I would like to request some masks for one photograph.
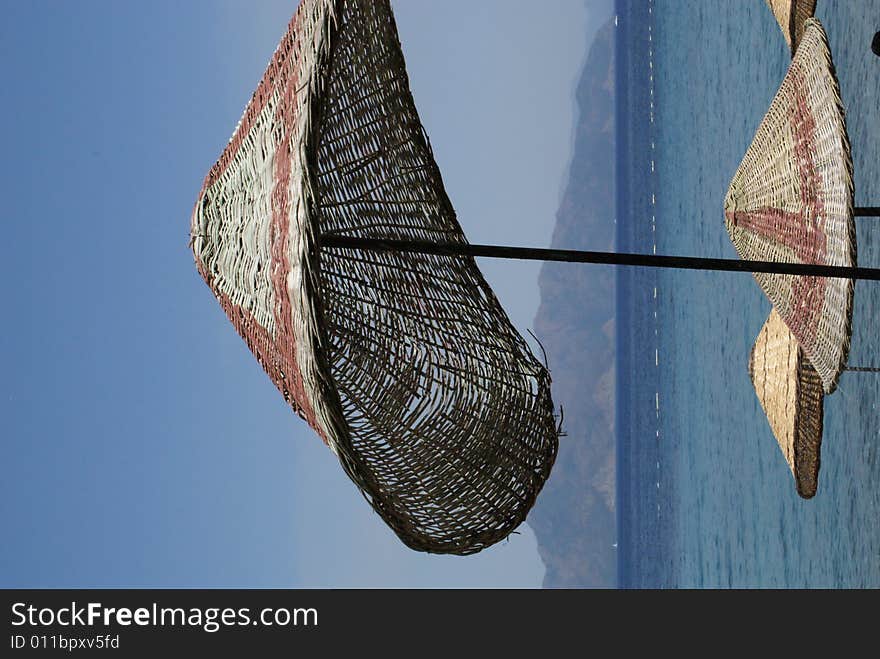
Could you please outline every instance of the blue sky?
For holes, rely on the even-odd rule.
[[[366,504],[324,445],[286,406],[198,276],[187,247],[190,212],[204,176],[226,143],[294,10],[296,0],[97,1],[4,0],[0,39],[0,69],[8,93],[2,107],[5,153],[0,169],[5,237],[0,246],[6,295],[0,353],[3,374],[0,504],[0,587],[164,586],[361,587],[540,586],[544,571],[527,524],[510,540],[470,558],[419,555],[403,546]],[[415,98],[461,223],[471,241],[547,246],[571,148],[574,84],[599,17],[608,17],[608,0],[551,0],[541,3],[507,0],[398,0],[394,5]],[[480,265],[517,327],[526,332],[537,308],[537,264],[484,262]]]

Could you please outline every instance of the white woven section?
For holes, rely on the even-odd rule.
[[[275,323],[273,312],[275,302],[270,277],[270,235],[272,215],[271,200],[276,146],[272,136],[278,95],[277,91],[260,115],[250,133],[252,139],[246,140],[220,178],[205,191],[205,203],[197,210],[201,229],[194,240],[194,252],[214,278],[215,286],[236,304],[250,311],[261,325],[274,335]],[[239,191],[249,191],[248,196],[240,195]]]
[[[303,0],[297,13],[298,46],[287,57],[297,69],[294,110],[285,112],[285,84],[275,84],[265,105],[248,127],[244,126],[247,108],[230,140],[231,146],[240,130],[247,128],[246,134],[222,174],[204,191],[193,217],[193,252],[212,278],[212,286],[235,304],[250,312],[273,340],[283,342],[276,318],[279,301],[273,289],[272,277],[279,264],[272,261],[273,217],[279,162],[289,151],[290,171],[287,181],[289,270],[286,274],[286,287],[290,300],[291,328],[304,387],[318,423],[332,450],[336,451],[335,435],[345,426],[337,407],[325,400],[327,383],[318,360],[322,351],[315,301],[318,289],[316,273],[311,272],[315,241],[314,224],[309,210],[314,198],[307,151],[311,117],[319,95],[318,65],[328,54],[330,24],[335,20],[333,0]]]

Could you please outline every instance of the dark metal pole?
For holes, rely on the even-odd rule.
[[[352,237],[335,234],[327,234],[321,237],[321,247],[336,249],[350,248],[377,251],[394,251],[453,256],[458,255],[477,257],[503,258],[650,267],[779,274],[870,280],[880,280],[880,269],[732,259],[705,258],[568,250],[451,243],[438,243],[427,241],[410,241]]]
[[[873,206],[875,207],[854,207],[854,216],[859,217],[880,217],[880,207]]]
[[[880,368],[876,367],[845,367],[844,370],[851,372],[865,372],[876,373],[880,372]]]

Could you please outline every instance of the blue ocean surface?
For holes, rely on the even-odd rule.
[[[818,492],[812,500],[801,499],[749,380],[748,354],[771,306],[749,274],[618,268],[618,583],[625,587],[880,587],[880,374],[844,373],[837,391],[825,399],[825,421]],[[618,250],[647,253],[736,258],[723,223],[723,201],[729,184],[787,70],[791,54],[764,0],[618,1],[618,63],[627,65],[629,90],[617,89],[628,124],[618,125],[619,147]],[[880,205],[880,59],[870,51],[871,38],[880,28],[880,0],[818,1],[817,15],[827,31],[841,89],[852,148],[856,205]],[[880,366],[880,338],[875,320],[880,310],[880,283],[860,282],[856,284],[850,365]],[[880,267],[880,220],[857,218],[858,265]]]

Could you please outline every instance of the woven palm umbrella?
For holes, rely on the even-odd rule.
[[[520,248],[468,244],[459,226],[413,102],[389,0],[302,0],[225,150],[206,177],[191,217],[191,244],[197,268],[233,324],[286,401],[309,424],[338,457],[343,468],[374,509],[409,547],[429,552],[472,554],[508,536],[525,518],[549,474],[557,452],[558,436],[547,372],[514,328],[474,263],[475,255],[614,264],[880,279],[880,270],[810,264]]]
[[[765,0],[772,11],[782,31],[783,35],[793,55],[795,53],[803,34],[806,21],[814,16],[816,5],[816,0]]]
[[[793,474],[798,494],[805,498],[812,498],[817,491],[823,424],[823,411],[824,393],[821,380],[779,314],[773,309],[761,330],[752,349],[749,360],[749,373],[758,398],[781,450]]]
[[[465,243],[413,103],[390,3],[383,0],[303,0],[229,143],[205,180],[192,216],[192,247],[199,272],[284,398],[338,456],[343,468],[382,518],[410,548],[467,555],[508,536],[524,519],[550,472],[558,447],[549,375],[510,322],[471,257],[322,249],[320,237],[335,235]]]
[[[738,252],[742,258],[855,267],[856,255],[853,200],[852,161],[842,105],[825,32],[817,19],[806,20],[802,39],[785,78],[730,185],[725,202],[726,227]],[[833,392],[847,360],[851,333],[853,281],[847,278],[803,277],[758,273],[755,277],[821,379],[825,393]]]

